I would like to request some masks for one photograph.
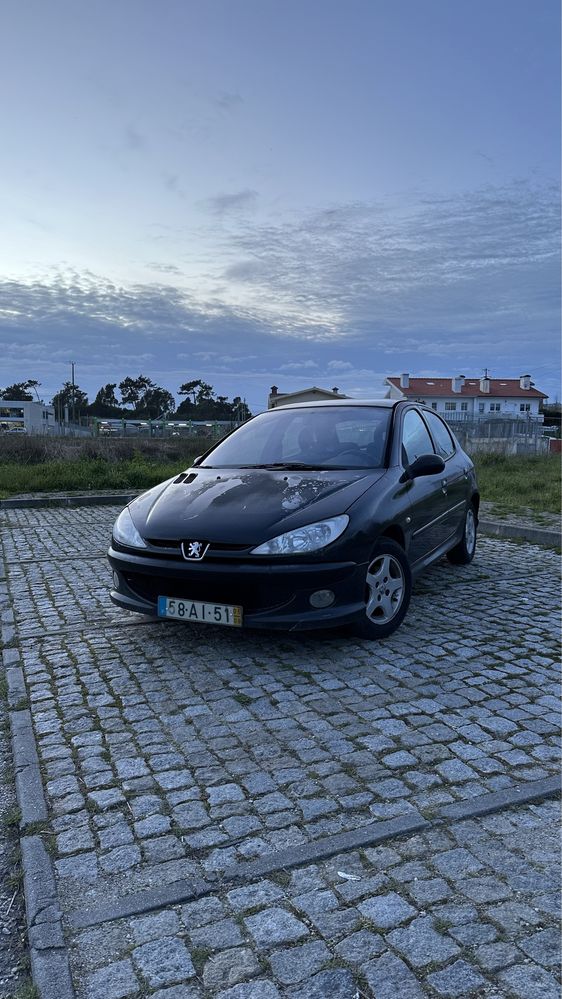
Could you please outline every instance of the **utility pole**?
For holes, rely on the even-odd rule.
[[[72,394],[72,406],[71,410],[72,416],[72,423],[74,426],[75,420],[75,362],[71,361],[71,372]]]

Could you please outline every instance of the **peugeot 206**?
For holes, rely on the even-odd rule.
[[[474,467],[445,422],[433,410],[405,401],[333,400],[282,406],[254,417],[196,459],[188,470],[138,496],[115,521],[109,559],[113,572],[112,600],[123,608],[166,619],[238,627],[296,630],[351,625],[359,636],[376,639],[387,636],[401,624],[409,606],[413,577],[444,554],[455,565],[469,564],[475,555],[479,497]]]

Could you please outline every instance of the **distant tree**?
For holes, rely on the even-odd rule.
[[[157,385],[148,377],[140,375],[135,379],[128,377],[119,384],[123,405],[132,406],[134,416],[149,419],[155,419],[165,414],[172,414],[175,409],[175,398],[167,389]]]
[[[149,419],[155,419],[173,414],[175,409],[175,400],[172,394],[167,390],[158,386],[153,386],[146,391],[135,412],[144,415]]]
[[[116,383],[109,383],[100,388],[94,400],[88,408],[90,414],[99,417],[119,417],[122,413],[120,406],[115,393]]]
[[[238,396],[231,402],[223,395],[215,396],[213,387],[204,381],[198,379],[181,384],[177,394],[188,396],[180,404],[176,412],[178,417],[196,420],[221,420],[236,421],[245,420],[251,415],[246,405]]]
[[[31,379],[20,383],[16,383],[0,390],[0,398],[9,401],[33,401],[36,397],[33,393],[28,390],[35,389],[40,385],[39,381]]]
[[[78,418],[81,411],[84,411],[88,406],[88,398],[86,393],[80,389],[78,385],[73,386],[70,381],[66,381],[61,389],[52,397],[51,404],[55,407],[55,411],[60,420],[64,415],[64,408],[67,406],[69,410],[69,415]]]
[[[129,377],[125,378],[119,385],[119,389],[121,393],[122,403],[127,406],[137,407],[145,394],[149,389],[154,388],[154,384],[151,379],[142,375],[135,379]]]
[[[244,421],[250,419],[252,415],[245,401],[238,396],[235,396],[231,405],[233,418],[238,421]]]

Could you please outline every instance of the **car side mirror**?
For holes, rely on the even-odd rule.
[[[405,470],[401,477],[400,481],[404,482],[408,480],[412,480],[418,477],[442,473],[445,468],[445,464],[442,458],[435,454],[426,454],[420,456],[410,465]]]
[[[198,466],[203,456],[201,455],[197,455],[199,456],[196,456],[192,463],[192,467],[197,466]]]

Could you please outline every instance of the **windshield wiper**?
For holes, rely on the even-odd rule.
[[[247,469],[286,470],[309,470],[313,471],[324,470],[330,470],[336,468],[342,468],[345,466],[329,466],[317,464],[311,464],[303,462],[272,462],[268,463],[247,465],[241,465],[237,467]]]

